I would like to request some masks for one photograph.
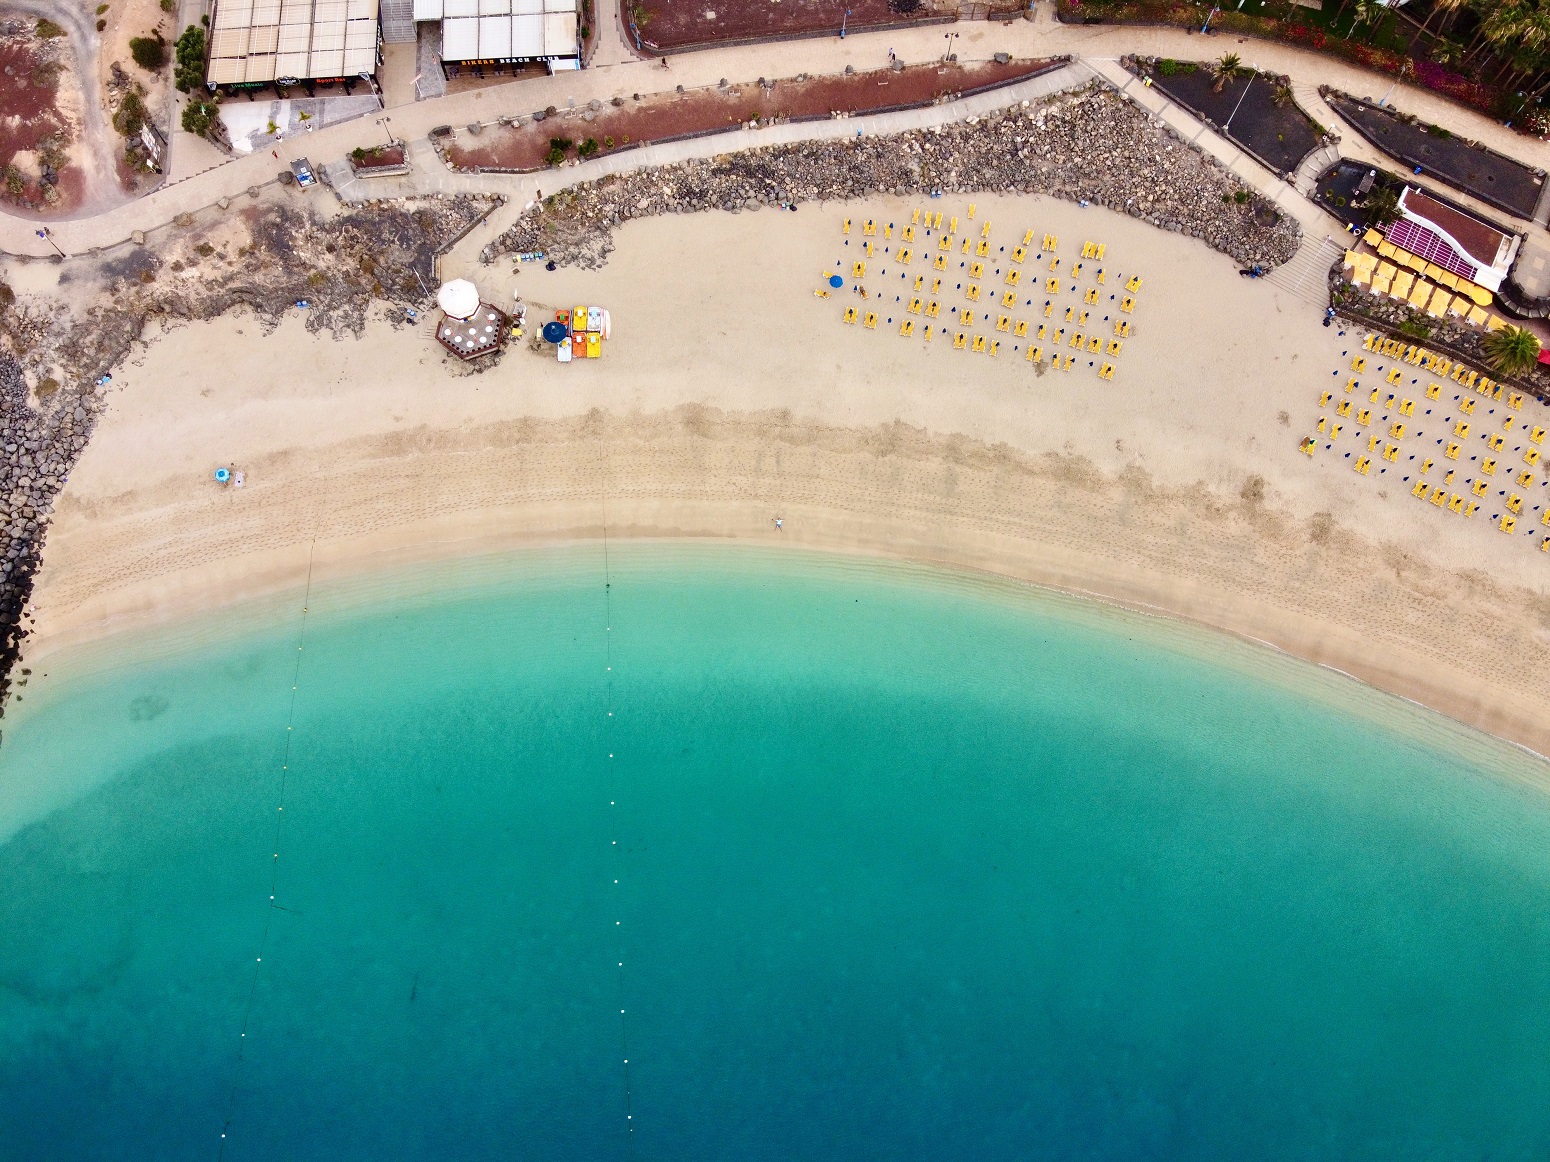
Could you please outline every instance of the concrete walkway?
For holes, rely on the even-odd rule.
[[[442,168],[423,140],[434,127],[484,121],[570,104],[716,84],[723,77],[734,83],[807,73],[840,73],[848,64],[861,71],[885,67],[890,46],[906,63],[936,60],[944,48],[939,27],[714,50],[672,58],[671,68],[629,55],[616,17],[600,25],[604,35],[593,68],[460,93],[393,109],[394,134],[410,143],[416,192],[504,191],[524,180],[479,176],[476,188]],[[1230,166],[1234,171],[1303,221],[1307,201],[1175,106],[1147,104],[1156,95],[1118,69],[1117,57],[1132,52],[1200,59],[1235,50],[1249,63],[1293,75],[1304,85],[1331,84],[1357,95],[1382,96],[1388,80],[1325,57],[1290,48],[1227,36],[1204,38],[1166,29],[1060,25],[1041,7],[1035,20],[1002,24],[960,22],[954,47],[962,62],[982,61],[1001,51],[1025,58],[1071,54]],[[368,119],[326,128],[280,145],[278,161],[268,152],[239,159],[166,186],[148,196],[95,217],[52,223],[53,238],[70,254],[114,246],[129,238],[272,181],[282,165],[303,152],[320,166],[377,143],[379,127]],[[1392,100],[1400,107],[1538,165],[1550,164],[1550,150],[1424,91],[1401,87]],[[0,247],[11,253],[44,256],[52,252],[30,222],[0,216]],[[733,133],[682,145],[706,155],[747,145],[743,134]],[[544,178],[553,181],[581,180],[591,167],[621,162],[622,154]],[[968,117],[976,105],[967,100],[912,113]],[[871,132],[889,132],[887,116],[851,121]],[[622,162],[627,168],[648,163],[649,151],[642,149]],[[778,140],[769,129],[749,135],[757,145]],[[380,197],[392,193],[390,179],[379,179]],[[779,127],[811,136],[816,126]],[[989,94],[993,105],[1005,102],[1008,93]],[[604,51],[611,39],[619,51]]]

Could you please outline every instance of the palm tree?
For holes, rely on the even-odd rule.
[[[1357,25],[1367,25],[1366,41],[1370,43],[1379,27],[1389,14],[1388,6],[1376,0],[1358,0],[1352,28],[1353,33]]]
[[[1218,59],[1210,63],[1208,67],[1215,77],[1212,88],[1213,93],[1221,93],[1229,81],[1245,74],[1245,70],[1238,55],[1234,53],[1226,53]]]
[[[1501,375],[1510,377],[1524,375],[1536,365],[1541,349],[1541,342],[1535,334],[1525,328],[1510,325],[1490,333],[1484,338],[1483,346],[1492,368]]]

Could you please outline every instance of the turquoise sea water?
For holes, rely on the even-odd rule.
[[[1105,1159],[1543,1159],[1550,1150],[1550,801],[1539,762],[1333,675],[1191,629],[999,583],[895,565],[704,547],[587,546],[408,571],[287,598],[51,664],[7,718],[0,753],[0,1157],[7,1159]]]

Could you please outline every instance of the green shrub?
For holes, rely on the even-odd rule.
[[[358,165],[365,161],[367,154],[365,149],[361,147],[356,147],[350,154],[352,161]]]
[[[167,62],[166,42],[158,36],[130,38],[129,45],[132,58],[137,65],[143,69],[153,72],[159,71]]]
[[[54,39],[66,36],[65,30],[59,25],[47,19],[39,19],[35,27],[36,35],[41,39]]]
[[[615,146],[615,142],[612,136],[605,136],[602,143],[603,148],[612,150]]]
[[[554,167],[561,165],[566,159],[566,152],[562,149],[552,146],[545,156],[545,161],[547,165]]]
[[[1173,76],[1177,74],[1181,71],[1179,62],[1170,58],[1163,58],[1158,62],[1157,69],[1158,73],[1164,76]]]
[[[176,7],[176,0],[160,0],[160,6],[162,11],[169,14],[175,11]]]
[[[563,154],[573,148],[575,144],[570,138],[558,137],[550,139],[550,145],[551,151],[558,151]]]
[[[8,164],[4,171],[4,179],[6,191],[11,197],[20,197],[25,191],[26,186],[24,174],[15,164]]]
[[[97,19],[95,27],[97,32],[101,32],[105,31],[107,23],[105,19]]]
[[[180,92],[188,93],[201,86],[204,81],[206,45],[206,35],[204,29],[190,24],[178,39],[175,46],[176,53],[175,86]]]
[[[218,103],[213,97],[209,98],[200,96],[192,99],[184,109],[181,120],[181,126],[185,131],[207,138],[218,114]]]
[[[105,14],[109,11],[109,5],[105,3],[98,5],[96,9],[96,15],[101,16]]]
[[[1427,133],[1436,138],[1444,140],[1450,139],[1452,135],[1448,129],[1439,125],[1433,124],[1428,126]]]
[[[596,154],[599,149],[599,143],[593,138],[586,138],[577,148],[578,155],[583,158],[587,158]]]
[[[141,95],[133,90],[125,95],[113,117],[113,126],[117,132],[126,137],[132,137],[138,135],[147,118],[147,111]]]

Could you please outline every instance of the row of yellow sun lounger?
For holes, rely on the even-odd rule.
[[[1409,269],[1467,297],[1480,306],[1489,306],[1492,301],[1491,292],[1478,284],[1406,250],[1385,239],[1374,230],[1369,230],[1363,240],[1376,249],[1380,258],[1392,260],[1397,266]]]
[[[1427,371],[1446,376],[1483,396],[1502,400],[1504,391],[1503,386],[1487,376],[1423,347],[1368,333],[1363,340],[1363,349],[1415,366],[1424,366]],[[1506,396],[1507,405],[1514,410],[1521,410],[1523,403],[1522,393],[1510,392]],[[1428,387],[1427,398],[1438,399],[1441,391],[1440,385],[1433,383]],[[1361,371],[1366,368],[1365,356],[1358,356],[1353,361],[1353,370]],[[1472,410],[1474,402],[1465,400],[1462,405],[1466,411]],[[1396,382],[1398,377],[1394,368],[1389,375],[1389,382]],[[1349,392],[1353,381],[1346,386]]]
[[[1475,326],[1484,326],[1494,332],[1507,324],[1500,317],[1483,309],[1491,302],[1490,293],[1475,287],[1484,297],[1483,303],[1477,296],[1454,292],[1457,288],[1448,284],[1434,285],[1408,270],[1403,270],[1391,263],[1350,251],[1346,251],[1346,268],[1351,271],[1350,280],[1355,286],[1365,286],[1374,294],[1382,294],[1406,302],[1413,308],[1437,318],[1454,315]]]

